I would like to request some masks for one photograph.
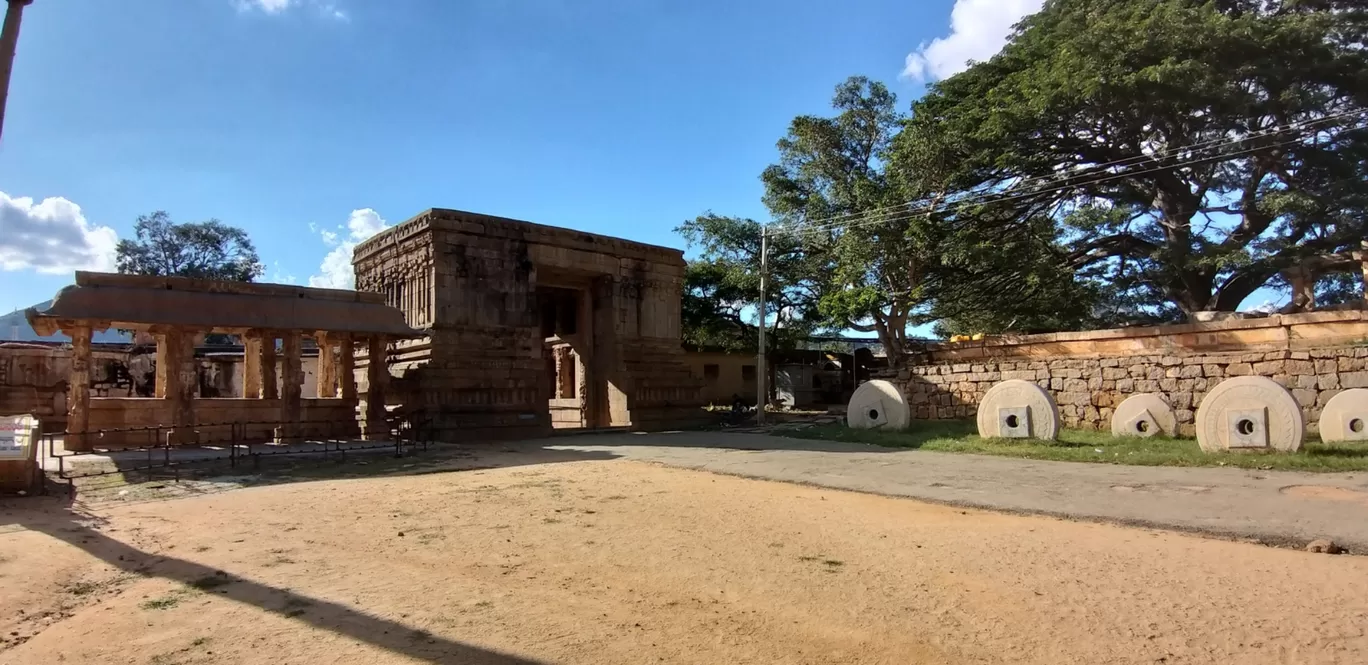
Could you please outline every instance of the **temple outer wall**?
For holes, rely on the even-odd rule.
[[[1063,426],[1108,431],[1115,407],[1134,393],[1159,393],[1176,411],[1179,436],[1195,436],[1195,412],[1207,393],[1227,377],[1252,375],[1268,377],[1288,388],[1301,406],[1308,432],[1318,433],[1318,420],[1327,401],[1346,388],[1368,388],[1368,312],[1350,310],[1311,313],[1207,323],[1024,336],[954,344],[934,344],[907,357],[907,366],[875,375],[896,382],[908,398],[914,419],[957,419],[974,417],[979,401],[990,386],[1007,379],[1033,381],[1050,392],[1059,405]]]

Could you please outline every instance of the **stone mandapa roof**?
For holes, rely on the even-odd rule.
[[[96,328],[117,328],[144,330],[154,326],[172,326],[205,331],[240,332],[248,329],[322,331],[367,335],[380,334],[398,337],[415,337],[425,334],[408,326],[400,310],[385,305],[380,294],[340,290],[174,277],[144,276],[89,272],[76,272],[76,285],[63,288],[46,311],[27,309],[24,316],[39,334],[52,335],[68,321],[88,321]]]

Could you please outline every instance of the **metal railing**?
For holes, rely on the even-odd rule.
[[[158,473],[169,473],[174,481],[179,482],[181,468],[210,465],[226,460],[231,468],[250,463],[253,469],[259,469],[263,458],[333,453],[345,457],[347,452],[393,449],[395,457],[403,457],[406,450],[428,449],[432,431],[422,420],[401,416],[388,419],[383,429],[373,430],[363,438],[355,420],[232,421],[194,424],[188,436],[184,436],[186,428],[164,425],[94,430],[79,434],[95,446],[90,450],[58,452],[56,440],[64,434],[52,433],[42,435],[45,453],[42,463],[44,473],[62,483],[74,494],[76,480],[101,476],[144,472],[150,481]],[[150,445],[100,448],[98,442],[116,435],[123,439],[144,434]],[[261,435],[266,431],[286,435],[284,441]],[[145,454],[145,460],[132,461],[140,454]],[[80,468],[83,461],[92,462],[84,468]],[[49,465],[55,461],[55,472]]]

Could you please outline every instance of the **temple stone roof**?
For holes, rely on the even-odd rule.
[[[50,335],[79,321],[98,329],[109,328],[145,330],[156,325],[219,332],[241,332],[248,329],[318,331],[414,338],[425,334],[408,326],[401,311],[385,304],[380,294],[344,290],[174,277],[144,276],[77,271],[76,284],[62,289],[46,312],[30,308],[24,315],[38,334]]]

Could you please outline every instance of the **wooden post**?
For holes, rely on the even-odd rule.
[[[389,376],[387,358],[387,341],[383,335],[376,335],[369,338],[367,374],[368,388],[365,419],[366,423],[365,432],[366,437],[371,440],[384,440],[389,434],[385,404],[386,392]]]
[[[256,331],[248,331],[244,336],[244,361],[243,392],[242,397],[249,398],[260,398],[262,382],[262,354],[261,350],[262,344],[260,333]]]
[[[325,332],[319,332],[315,334],[319,350],[317,361],[316,380],[317,398],[337,398],[337,378],[336,357],[334,351],[334,338]]]
[[[260,359],[259,366],[261,374],[260,383],[260,392],[256,397],[266,400],[278,399],[277,363],[276,358],[276,338],[275,333],[268,333],[259,338],[260,350]]]
[[[65,331],[71,337],[73,350],[69,382],[68,409],[66,433],[64,437],[64,448],[69,451],[91,450],[95,438],[88,436],[87,430],[89,423],[91,343],[92,329],[87,325],[80,325]]]
[[[300,439],[301,402],[303,377],[301,357],[300,333],[296,331],[289,331],[283,337],[283,351],[280,419],[281,423],[277,431],[277,441],[294,442]]]

